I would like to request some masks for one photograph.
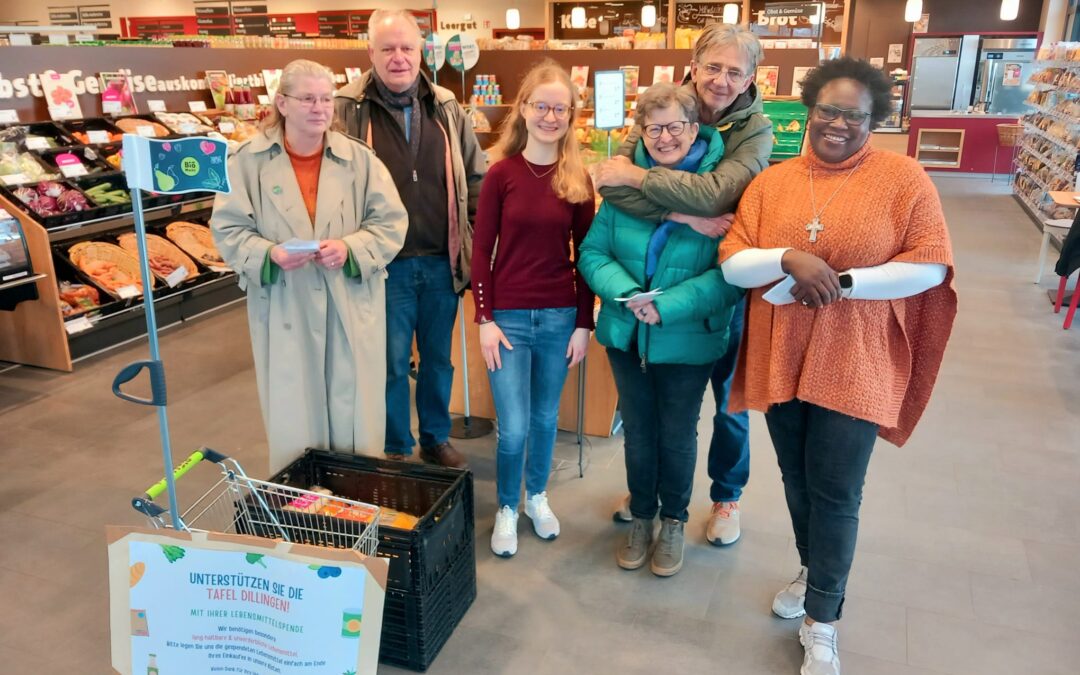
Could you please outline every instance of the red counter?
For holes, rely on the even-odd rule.
[[[968,115],[945,115],[938,117],[911,117],[908,144],[908,155],[917,159],[929,170],[949,172],[990,173],[994,170],[995,149],[998,145],[998,124],[1016,124],[1019,118],[972,114]],[[1012,149],[1003,148],[998,152],[997,173],[1008,173]]]

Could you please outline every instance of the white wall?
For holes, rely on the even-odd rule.
[[[191,0],[57,0],[52,3],[44,3],[39,0],[3,0],[0,4],[0,24],[18,20],[37,20],[43,25],[48,23],[48,4],[62,5],[77,4],[82,1],[86,4],[109,4],[114,18],[114,30],[119,31],[119,23],[115,19],[126,16],[194,16],[194,7]],[[515,6],[520,10],[522,27],[544,27],[546,21],[544,0],[443,0],[437,3],[437,16],[440,23],[460,23],[465,21],[465,15],[471,13],[478,26],[477,30],[468,32],[476,37],[491,37],[491,28],[505,28],[505,8]],[[313,12],[317,10],[393,8],[427,8],[429,3],[419,0],[379,0],[375,3],[371,0],[267,0],[269,12],[275,14],[294,12]],[[444,31],[447,36],[459,31]],[[484,28],[485,20],[491,24]]]

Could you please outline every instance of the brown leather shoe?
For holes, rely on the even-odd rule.
[[[419,454],[422,460],[432,463],[438,464],[445,467],[461,469],[467,468],[467,462],[464,456],[458,451],[448,442],[444,442],[431,447],[422,447]]]
[[[385,455],[386,459],[396,461],[408,461],[407,455],[400,453],[396,453],[386,452]]]

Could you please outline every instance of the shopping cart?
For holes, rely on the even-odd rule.
[[[163,479],[148,489],[145,494],[132,500],[133,508],[146,516],[154,528],[170,527],[186,531],[250,535],[324,547],[354,549],[368,556],[375,556],[378,543],[378,525],[381,512],[378,506],[326,494],[322,492],[262,481],[248,477],[236,460],[205,447],[193,453],[173,471],[173,480],[177,481],[195,467],[205,461],[217,464],[221,471],[221,478],[176,518],[153,500],[167,490],[167,481]]]

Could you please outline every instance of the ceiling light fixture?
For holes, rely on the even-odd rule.
[[[515,8],[506,9],[506,14],[505,16],[507,29],[512,30],[516,30],[520,28],[521,24],[519,10]]]
[[[642,6],[641,15],[641,23],[644,28],[650,28],[656,25],[657,17],[656,6],[649,4]]]
[[[735,3],[729,3],[724,5],[723,9],[722,20],[724,24],[736,24],[739,20],[739,5]]]
[[[920,20],[922,13],[922,0],[907,0],[904,17],[906,22],[913,23]]]
[[[577,6],[572,8],[571,13],[571,27],[575,29],[582,29],[586,27],[586,14],[584,6]]]
[[[1011,21],[1017,18],[1019,10],[1019,0],[1002,0],[1000,11],[1000,19],[1004,21]]]

